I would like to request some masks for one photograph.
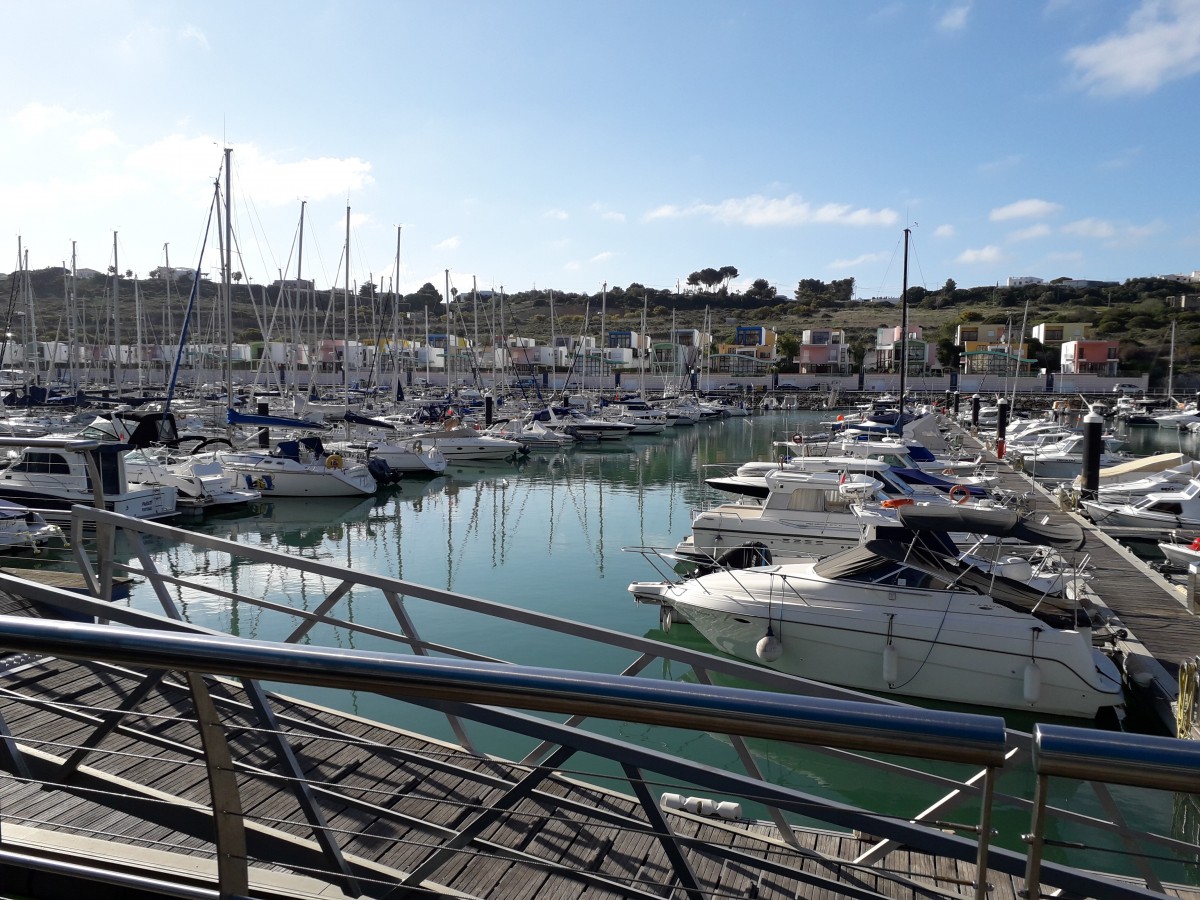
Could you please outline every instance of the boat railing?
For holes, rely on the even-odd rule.
[[[157,615],[0,575],[0,588],[80,614],[127,624],[140,615],[154,627],[205,632],[183,621],[186,610],[223,603],[246,619],[251,608],[257,634],[284,635],[284,643],[297,646],[321,640],[329,630],[341,646],[394,648],[414,659],[500,662],[441,639],[424,607],[451,609],[456,629],[477,629],[476,615],[500,627],[529,627],[547,636],[520,646],[539,646],[570,660],[569,642],[577,639],[607,646],[620,671],[618,684],[662,670],[656,684],[664,697],[692,691],[677,681],[696,681],[707,692],[715,683],[737,683],[815,703],[876,704],[883,713],[908,708],[892,701],[798,678],[681,646],[384,576],[354,572],[347,567],[78,506],[73,511],[72,534],[78,565],[94,598],[109,598],[117,574],[145,579],[135,604],[157,604],[163,612]],[[880,773],[923,799],[916,807],[897,814],[859,809],[805,795],[803,803],[764,777],[761,761],[773,757],[721,725],[723,716],[713,713],[700,732],[724,734],[745,774],[719,773],[732,781],[711,780],[709,770],[673,757],[667,787],[735,794],[772,823],[787,842],[798,815],[879,838],[870,850],[853,859],[854,865],[885,866],[895,851],[908,846],[972,862],[994,826],[982,820],[953,822],[976,811],[1028,819],[1033,806],[1020,784],[1007,792],[996,790],[991,766],[980,764],[968,773],[905,766],[885,755],[899,751],[885,742],[852,749],[833,741],[814,741],[807,749],[840,765]],[[475,698],[490,708],[438,707],[457,745],[478,754],[492,733],[468,730],[468,722],[484,722],[536,743],[516,764],[557,768],[565,748],[617,754],[609,761],[643,760],[644,748],[611,749],[584,727],[597,713],[582,695],[573,694],[573,715],[560,725],[496,709],[500,699],[485,690]],[[1051,848],[1057,860],[1043,867],[1042,882],[1069,890],[1104,885],[1105,896],[1143,896],[1135,889],[1102,874],[1081,873],[1074,864],[1104,872],[1106,862],[1092,860],[1092,848]],[[1129,830],[1115,814],[1111,822],[1073,797],[1067,804],[1044,807],[1047,833],[1064,825],[1092,827],[1124,838]],[[1026,855],[1011,828],[1004,828],[988,856],[989,866],[1019,877],[1025,871]],[[231,570],[259,575],[211,585],[191,571],[165,571],[173,546],[185,558],[202,562],[208,571]],[[1029,735],[1009,730],[1002,772],[1006,778],[1028,779]],[[1144,858],[1180,852],[1178,839],[1153,831],[1139,836]],[[373,604],[392,612],[397,628],[356,622],[354,609]],[[118,530],[129,550],[128,562],[117,561],[112,549]],[[96,547],[89,549],[83,542],[83,522],[96,522]],[[1101,814],[1108,810],[1100,780],[1093,783]],[[310,601],[302,609],[292,600],[298,583]],[[583,692],[595,678],[573,673],[574,684]],[[973,836],[969,840],[945,834],[946,829]],[[269,581],[280,581],[278,589],[263,589]],[[418,621],[432,636],[419,633]]]

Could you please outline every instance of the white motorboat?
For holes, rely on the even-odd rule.
[[[515,441],[527,448],[554,449],[569,447],[576,443],[576,438],[571,434],[554,430],[537,421],[519,422],[511,421],[495,423],[484,430],[484,434]]]
[[[382,484],[393,483],[403,477],[435,476],[445,472],[448,460],[435,446],[427,446],[418,438],[397,436],[399,430],[394,423],[349,411],[342,417],[348,433],[346,440],[328,443],[330,451],[342,454],[346,458],[365,460],[377,482]]]
[[[172,454],[164,448],[159,450],[130,450],[125,459],[127,475],[131,484],[146,485],[172,485],[177,491],[177,507],[181,510],[188,509],[205,512],[226,511],[261,499],[262,493],[257,490],[240,486],[237,476],[211,457],[180,456]]]
[[[764,500],[747,500],[723,504],[696,514],[692,521],[692,534],[677,545],[676,552],[683,556],[705,560],[715,559],[727,550],[750,543],[762,544],[773,552],[799,558],[819,558],[858,544],[864,529],[854,506],[864,501],[892,502],[884,491],[881,482],[867,475],[832,472],[777,472],[766,475],[768,494]]]
[[[1168,453],[1147,457],[1136,458],[1130,462],[1099,470],[1098,499],[1114,502],[1128,502],[1151,493],[1175,490],[1187,484],[1190,479],[1200,474],[1200,462],[1190,459],[1179,453]],[[1082,474],[1072,482],[1071,487],[1076,493],[1082,489]]]
[[[129,480],[124,462],[128,447],[125,443],[97,443],[68,439],[31,439],[30,445],[22,449],[14,462],[0,472],[0,498],[41,510],[65,514],[74,505],[94,505],[95,494],[88,464],[88,454],[93,454],[99,474],[104,506],[110,511],[138,518],[157,519],[175,515],[177,510],[177,489],[170,484],[138,485]]]
[[[260,491],[264,497],[310,497],[365,496],[373,494],[378,490],[377,481],[366,464],[353,462],[340,454],[327,452],[317,437],[280,441],[273,450],[237,450],[217,452],[215,457],[225,469],[235,474],[246,488]]]
[[[720,651],[794,675],[870,691],[965,704],[1031,710],[1047,714],[1091,718],[1101,709],[1123,703],[1122,678],[1113,661],[1092,646],[1092,627],[1084,612],[1062,597],[1039,593],[1020,581],[983,570],[960,559],[956,548],[940,532],[915,529],[903,517],[907,507],[900,509],[902,528],[820,561],[717,571],[681,581],[634,583],[628,588],[637,599],[669,607],[663,621],[669,626],[675,614],[695,627]]]
[[[65,535],[60,527],[50,523],[38,512],[23,505],[0,499],[0,547],[6,551],[31,550],[36,554],[51,540],[65,541]]]
[[[1179,403],[1176,409],[1153,416],[1154,421],[1160,428],[1173,428],[1183,430],[1187,430],[1193,423],[1200,422],[1200,410],[1195,402],[1190,403]]]
[[[436,449],[451,463],[470,461],[497,461],[514,459],[529,451],[521,443],[486,433],[464,425],[450,425],[440,429],[416,432],[410,435],[411,439],[421,440],[422,446]]]
[[[1086,515],[1102,529],[1109,527],[1133,527],[1167,531],[1180,530],[1200,531],[1200,476],[1192,478],[1184,485],[1150,493],[1132,502],[1117,502],[1101,499],[1084,499],[1079,502]]]
[[[538,422],[553,430],[561,431],[572,435],[579,440],[591,440],[612,441],[624,439],[635,431],[635,425],[628,422],[612,419],[591,417],[580,411],[569,407],[558,407],[548,406],[530,414],[528,421]]]
[[[1178,540],[1159,542],[1158,547],[1168,564],[1174,568],[1187,570],[1192,564],[1200,564],[1200,537],[1189,542],[1182,542]]]
[[[1026,451],[1014,450],[1010,455],[1025,473],[1037,478],[1051,478],[1070,479],[1081,473],[1083,465],[1083,448],[1085,437],[1081,434],[1074,434],[1058,442]],[[1133,458],[1116,450],[1121,440],[1106,437],[1100,455],[1100,467],[1110,467],[1129,461]]]
[[[934,476],[915,469],[899,469],[885,460],[863,456],[786,457],[782,462],[756,461],[745,463],[737,468],[734,475],[706,478],[705,482],[711,487],[732,493],[763,499],[770,493],[769,475],[775,473],[804,472],[828,472],[866,475],[879,481],[886,499],[905,499],[911,502],[965,502],[972,497],[983,498],[998,481],[995,476]],[[961,488],[951,498],[948,493],[957,487]]]

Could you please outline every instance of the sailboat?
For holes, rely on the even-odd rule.
[[[367,465],[325,448],[319,434],[322,427],[306,420],[280,416],[244,414],[233,406],[231,335],[227,334],[226,371],[227,423],[230,429],[237,425],[284,429],[305,435],[280,441],[273,449],[237,449],[216,452],[215,457],[227,471],[234,473],[248,489],[260,491],[264,497],[308,497],[363,496],[374,494],[378,489],[377,481]],[[232,243],[230,211],[230,150],[225,149],[225,237],[222,286],[225,309],[228,314],[231,297]],[[349,292],[350,209],[347,205],[345,257],[347,298]]]

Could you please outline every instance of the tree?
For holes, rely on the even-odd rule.
[[[946,282],[942,289],[942,293],[949,297],[953,297],[954,293],[957,288],[956,282],[951,278],[947,278]]]
[[[730,281],[738,276],[739,272],[737,268],[732,266],[723,266],[717,271],[722,284],[723,289],[727,290]]]
[[[776,350],[780,363],[785,363],[790,364],[794,358],[799,352],[801,344],[800,339],[795,335],[789,332],[786,332],[779,335],[776,344]]]
[[[754,281],[750,287],[744,293],[746,305],[758,304],[761,305],[775,299],[777,295],[776,289],[765,279],[759,278]]]

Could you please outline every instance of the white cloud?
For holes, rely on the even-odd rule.
[[[956,258],[955,262],[966,264],[987,264],[999,262],[1004,258],[1001,249],[993,244],[982,248],[965,250]]]
[[[843,270],[854,269],[866,264],[886,261],[891,254],[881,252],[869,253],[860,255],[854,258],[833,260],[829,265],[830,270]]]
[[[954,226],[947,224],[936,226],[933,233],[936,238],[950,238],[954,236],[956,232]]]
[[[232,156],[234,180],[238,191],[246,194],[259,206],[276,206],[297,203],[301,198],[315,201],[336,197],[343,197],[372,183],[371,164],[357,158],[339,158],[323,157],[293,161],[283,161],[270,157],[254,144],[235,145]],[[208,172],[214,178],[219,170],[222,152],[218,143],[210,136],[187,137],[175,134],[136,150],[127,159],[128,168],[144,176],[153,176],[167,185],[182,185],[188,193],[193,193],[198,182],[198,174]]]
[[[898,221],[898,215],[891,209],[872,210],[831,203],[816,207],[796,195],[775,199],[752,195],[745,198],[728,199],[718,204],[697,203],[687,207],[665,205],[650,211],[644,217],[648,220],[697,217],[704,217],[726,224],[735,224],[759,227],[786,226],[809,224],[892,225]]]
[[[1200,0],[1142,0],[1141,6],[1131,14],[1123,29],[1092,44],[1074,47],[1067,52],[1067,62],[1074,68],[1076,81],[1083,89],[1095,94],[1112,96],[1151,93],[1166,82],[1185,78],[1200,72]]]
[[[1012,203],[1006,206],[993,209],[989,215],[990,221],[1003,221],[1020,218],[1041,218],[1053,214],[1061,209],[1060,204],[1038,199],[1027,199]]]
[[[75,148],[81,152],[91,154],[101,149],[118,146],[121,142],[115,132],[108,128],[102,127],[95,127],[86,130],[75,138]]]
[[[603,251],[591,257],[590,262],[595,263],[605,262],[613,258],[614,253],[610,251]]]
[[[461,238],[456,235],[447,238],[435,245],[433,249],[436,251],[453,250],[458,248],[461,243]]]
[[[563,269],[568,272],[578,272],[582,267],[578,261],[571,261],[564,264]]]
[[[108,113],[82,113],[66,109],[60,106],[35,102],[26,105],[9,117],[9,121],[23,137],[32,137],[61,128],[83,128],[92,126],[107,119]]]
[[[1008,236],[1008,240],[1014,242],[1036,239],[1050,235],[1050,227],[1042,223],[1040,223],[1029,227],[1012,232]]]
[[[954,5],[942,15],[938,22],[938,29],[944,32],[958,32],[965,29],[970,11],[970,3]]]
[[[542,216],[545,218],[561,221],[566,221],[569,217],[568,213],[564,210],[555,208],[546,211]]]
[[[188,23],[180,30],[180,35],[185,41],[189,41],[194,43],[206,50],[211,49],[208,40],[204,32],[195,25]]]
[[[1013,154],[1003,158],[986,162],[979,165],[979,171],[989,174],[1013,169],[1023,163],[1025,157],[1020,154]]]
[[[1102,219],[1088,218],[1070,223],[1062,227],[1062,232],[1069,235],[1101,239],[1110,239],[1116,235],[1116,228],[1112,223]]]
[[[602,220],[619,223],[623,223],[627,220],[625,214],[610,209],[602,203],[596,202],[591,205],[590,209],[598,215]]]
[[[1134,147],[1123,150],[1109,159],[1101,161],[1097,166],[1099,170],[1104,171],[1125,168],[1131,165],[1142,154],[1142,147]]]

